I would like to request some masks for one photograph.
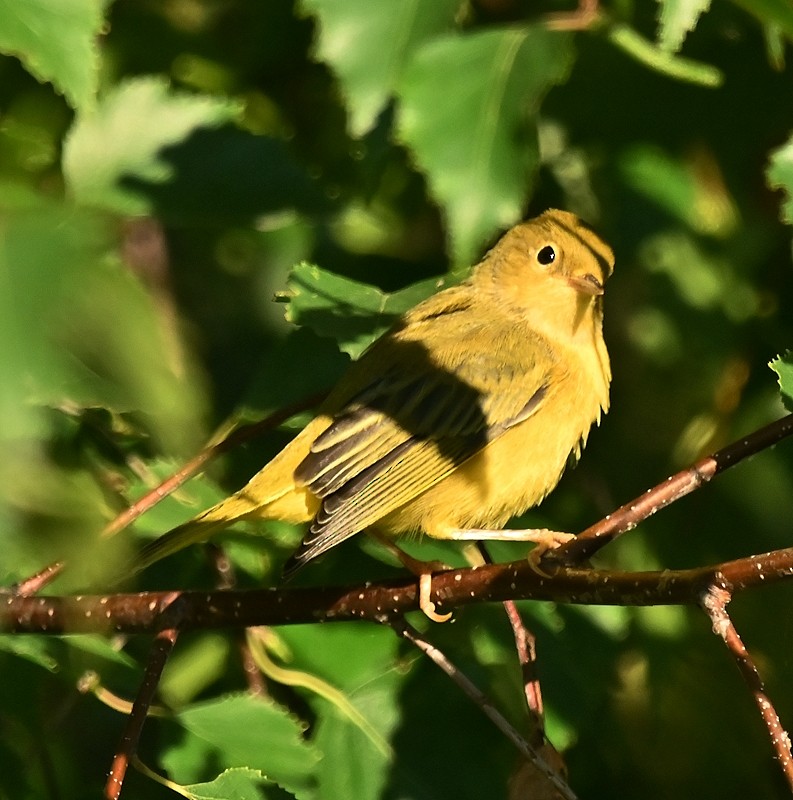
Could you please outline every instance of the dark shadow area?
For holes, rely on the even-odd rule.
[[[162,150],[160,157],[173,171],[171,179],[164,183],[146,181],[136,177],[123,178],[121,182],[125,187],[142,193],[152,201],[155,215],[170,223],[184,222],[194,225],[203,221],[215,227],[225,224],[238,224],[262,214],[291,209],[307,214],[324,214],[332,208],[332,204],[316,182],[309,177],[305,169],[294,161],[288,148],[283,142],[271,137],[256,135],[232,126],[226,126],[215,129],[199,129],[182,143]]]

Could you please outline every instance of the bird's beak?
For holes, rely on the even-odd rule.
[[[605,292],[602,284],[591,272],[581,276],[572,276],[567,278],[568,284],[573,288],[581,293],[593,296],[601,295]]]

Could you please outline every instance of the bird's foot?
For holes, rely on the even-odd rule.
[[[537,539],[533,539],[535,546],[530,552],[528,556],[528,561],[529,565],[533,571],[543,577],[547,578],[551,577],[549,573],[542,569],[540,563],[544,555],[548,552],[554,550],[576,537],[572,534],[544,529],[533,531],[538,534]]]
[[[440,561],[422,561],[407,554],[392,541],[376,531],[368,531],[371,535],[394,555],[406,569],[419,578],[419,606],[423,613],[432,621],[441,623],[447,621],[452,617],[452,613],[440,614],[436,611],[436,604],[431,600],[432,588],[432,572],[448,570],[450,566]]]
[[[439,623],[447,622],[452,617],[452,613],[441,614],[436,611],[436,604],[431,600],[432,588],[432,574],[429,572],[424,572],[419,575],[419,605],[422,611],[430,620]]]

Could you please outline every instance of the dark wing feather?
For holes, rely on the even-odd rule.
[[[360,370],[370,370],[371,381],[361,383],[334,415],[334,421],[316,440],[295,473],[298,480],[324,501],[302,544],[284,572],[289,573],[428,490],[508,428],[526,419],[540,406],[547,388],[548,360],[535,358],[542,342],[523,342],[524,347],[505,346],[502,352],[495,342],[482,342],[478,351],[455,329],[458,356],[448,358],[443,368],[434,365],[432,358],[404,360],[401,354],[415,343],[388,339],[364,357],[371,360],[379,356],[392,367],[383,371],[373,364],[361,363]]]

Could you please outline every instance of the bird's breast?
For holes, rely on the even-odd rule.
[[[444,531],[453,528],[495,528],[503,526],[509,519],[538,504],[558,483],[571,455],[580,449],[593,423],[600,418],[602,396],[599,387],[594,386],[585,373],[564,376],[551,387],[543,403],[532,416],[505,431],[437,484],[384,519],[381,527],[394,533],[420,530],[432,536],[443,537]]]

